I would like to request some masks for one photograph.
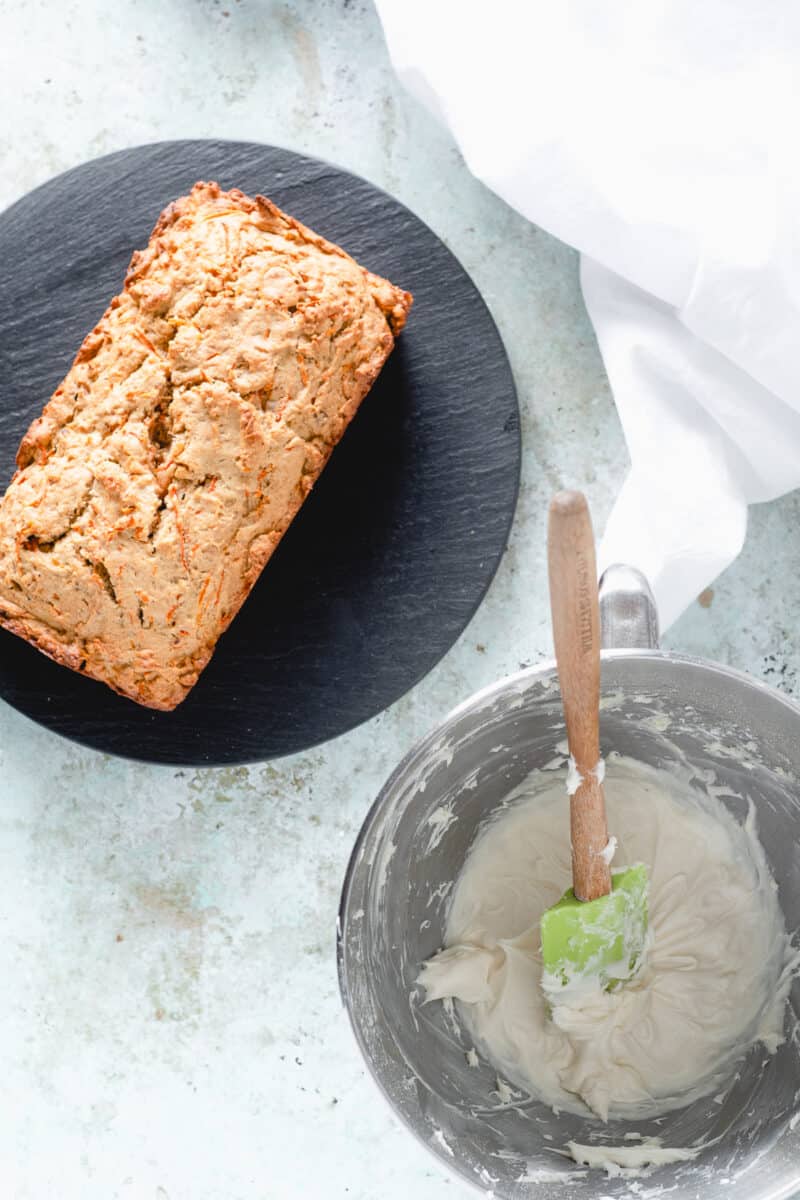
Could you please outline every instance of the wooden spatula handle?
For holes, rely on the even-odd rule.
[[[568,491],[557,493],[550,505],[548,537],[548,563],[554,641],[569,747],[582,781],[570,801],[573,878],[574,891],[579,900],[591,900],[611,892],[610,866],[601,855],[608,842],[608,836],[603,788],[594,773],[600,758],[599,731],[600,649],[599,614],[594,538],[587,501],[581,492]]]

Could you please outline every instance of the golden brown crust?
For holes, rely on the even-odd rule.
[[[133,255],[123,289],[84,340],[69,373],[20,443],[16,473],[0,505],[0,623],[56,660],[149,707],[171,710],[186,696],[271,555],[383,365],[406,318],[412,299],[267,201],[201,182],[161,213],[147,247]]]

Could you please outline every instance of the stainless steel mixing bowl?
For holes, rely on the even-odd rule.
[[[695,1161],[665,1165],[638,1183],[582,1169],[559,1153],[568,1141],[622,1145],[631,1125],[556,1112],[528,1097],[502,1102],[491,1066],[469,1067],[465,1056],[472,1043],[462,1032],[457,1013],[439,1002],[426,1006],[415,981],[421,963],[443,946],[449,891],[482,822],[530,772],[551,762],[564,733],[555,668],[548,664],[499,681],[465,702],[408,754],[386,784],[365,821],[354,850],[343,889],[338,946],[341,991],[360,1047],[373,1075],[398,1115],[444,1164],[495,1197],[566,1200],[643,1195],[666,1188],[675,1200],[702,1195],[705,1200],[779,1200],[800,1190],[800,1051],[795,1013],[800,997],[796,982],[787,1011],[786,1041],[772,1057],[759,1048],[749,1055],[726,1093],[633,1127],[639,1135],[660,1137],[666,1147],[705,1143]],[[690,763],[702,788],[704,779],[731,790],[720,798],[742,820],[748,795],[756,804],[760,836],[776,880],[788,930],[800,928],[800,791],[800,706],[756,680],[720,665],[658,650],[655,608],[643,577],[625,568],[612,568],[601,583],[601,622],[605,647],[602,670],[601,736],[604,753],[614,750],[659,767]]]

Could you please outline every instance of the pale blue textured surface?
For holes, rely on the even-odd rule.
[[[54,0],[0,1],[0,205],[5,206],[56,172],[118,147],[171,137],[212,136],[270,141],[333,160],[394,192],[442,236],[480,286],[506,341],[519,388],[525,442],[522,493],[511,545],[488,599],[456,647],[414,692],[368,725],[322,749],[268,766],[205,772],[142,767],[72,747],[0,705],[0,1072],[0,1154],[3,1200],[329,1200],[436,1200],[465,1193],[391,1118],[365,1075],[337,996],[333,931],[340,883],[359,824],[385,777],[410,745],[455,703],[501,674],[549,655],[544,545],[546,500],[560,485],[584,486],[601,529],[628,460],[597,350],[581,303],[575,254],[523,221],[470,177],[450,139],[399,87],[391,72],[374,12],[363,0],[306,0],[284,5],[263,0]],[[798,690],[798,497],[756,510],[746,551],[715,587],[709,608],[696,604],[667,636],[666,645],[735,664],[791,692]]]

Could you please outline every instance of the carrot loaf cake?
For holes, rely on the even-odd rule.
[[[315,481],[388,356],[410,308],[411,296],[361,267],[347,254],[278,210],[269,200],[200,183],[163,212],[144,251],[134,254],[124,286],[78,351],[72,368],[19,446],[16,474],[0,504],[0,623],[61,663],[99,680],[143,705],[169,711],[187,695]]]

